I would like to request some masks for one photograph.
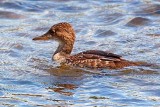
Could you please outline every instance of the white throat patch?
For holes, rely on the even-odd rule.
[[[54,60],[60,63],[65,62],[66,59],[65,56],[64,56],[59,53],[58,53],[53,56],[53,60]]]

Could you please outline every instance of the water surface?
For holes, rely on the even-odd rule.
[[[99,1],[93,0],[85,0],[81,1],[75,0],[1,0],[0,3],[0,106],[36,106],[98,106],[107,106],[120,107],[124,106],[128,107],[149,106],[158,107],[160,104],[160,57],[160,2],[155,0],[108,0],[103,0]],[[150,66],[128,67],[117,70],[111,70],[107,69],[101,70],[76,69],[65,67],[61,67],[55,62],[51,60],[52,55],[57,47],[57,43],[52,41],[42,42],[38,42],[32,41],[32,38],[36,36],[44,33],[54,24],[65,21],[72,24],[75,29],[77,37],[73,52],[73,54],[89,49],[96,49],[107,50],[118,54],[129,60],[146,62],[154,64],[156,66]]]

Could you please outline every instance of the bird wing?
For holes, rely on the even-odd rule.
[[[110,52],[98,50],[87,50],[89,51],[85,51],[69,57],[71,58],[69,59],[72,59],[76,61],[76,60],[80,60],[95,59],[99,59],[105,61],[120,61],[121,60],[121,56],[120,55],[116,55],[116,54]]]
[[[70,56],[67,58],[66,59],[66,63],[73,65],[82,67],[97,68],[103,68],[105,67],[117,69],[118,68],[122,68],[126,66],[135,66],[136,64],[136,63],[129,61],[126,60],[121,58],[121,56],[110,52],[98,50],[87,50],[89,51],[85,51],[75,55]]]

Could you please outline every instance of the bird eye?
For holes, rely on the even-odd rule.
[[[53,29],[49,30],[49,32],[53,34],[54,32],[55,34],[55,30],[51,30]]]

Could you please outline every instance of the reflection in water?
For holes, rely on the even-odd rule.
[[[52,75],[62,77],[79,77],[83,75],[85,73],[83,72],[84,70],[76,68],[71,67],[66,65],[60,65],[62,66],[58,66],[54,68],[47,69],[48,72]]]
[[[98,70],[85,69],[81,68],[77,68],[65,65],[60,65],[62,66],[52,67],[48,68],[47,71],[48,72],[49,72],[51,76],[54,76],[53,80],[52,78],[53,83],[52,81],[47,89],[52,90],[57,93],[68,96],[70,96],[74,94],[75,94],[75,89],[80,87],[83,86],[83,79],[84,79],[91,76],[95,76],[98,75],[103,76],[105,75]]]
[[[132,74],[137,75],[148,75],[155,74],[159,74],[159,72],[157,71],[152,70],[148,70],[141,68],[137,69],[138,70],[134,69],[126,69],[121,71],[121,73],[120,73],[116,76],[125,75],[131,74],[134,75]]]
[[[69,92],[69,90],[75,90],[73,89],[78,88],[73,84],[57,84],[56,86],[58,87],[54,88],[47,88],[53,90],[55,92],[59,93],[63,95],[70,96],[74,94],[73,92]],[[68,91],[65,91],[66,90]]]
[[[60,66],[53,68],[54,67],[47,69],[47,73],[48,72],[53,76],[57,76],[54,79],[54,83],[49,85],[50,86],[46,89],[52,90],[57,93],[64,95],[69,96],[73,95],[74,93],[73,91],[81,85],[84,83],[82,82],[84,77],[85,77],[85,71],[81,69],[73,68],[69,66],[63,65]]]
[[[103,70],[97,69],[93,70],[89,69],[87,70],[75,68],[69,66],[63,65],[53,68],[51,68],[47,69],[47,73],[48,72],[52,75],[57,77],[53,79],[54,83],[50,85],[47,89],[51,90],[57,93],[67,96],[71,96],[75,94],[75,89],[80,87],[83,86],[84,83],[82,82],[84,78],[89,77],[87,76],[92,76],[100,78],[105,76],[109,77],[113,76],[117,76],[134,75],[150,75],[159,74],[159,72],[155,70],[144,69],[144,67],[130,67],[122,69],[116,70],[111,70],[107,71],[102,69]],[[160,67],[158,66],[153,66],[156,67]]]

